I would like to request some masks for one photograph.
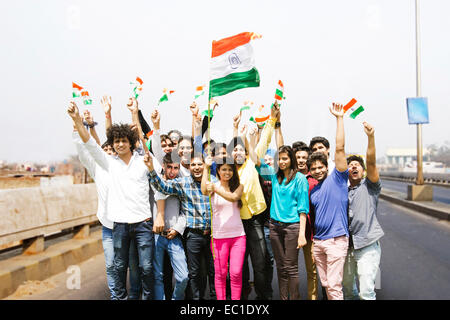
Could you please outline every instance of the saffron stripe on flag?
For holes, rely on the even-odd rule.
[[[364,110],[363,106],[359,106],[361,107],[358,107],[355,111],[350,114],[350,117],[353,119],[355,119],[360,113],[364,111]]]
[[[352,97],[351,101],[346,104],[343,109],[344,111],[344,113],[348,111],[348,109],[350,109],[355,103],[356,105],[357,100],[353,98]]]
[[[81,90],[84,88],[78,85],[73,82],[72,83],[72,87],[75,89]]]
[[[223,54],[228,51],[232,50],[237,47],[245,44],[251,41],[252,40],[253,32],[245,32],[229,37],[216,41],[214,40],[212,43],[212,58],[215,57],[219,56]]]

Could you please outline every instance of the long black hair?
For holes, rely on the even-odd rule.
[[[229,187],[231,192],[234,192],[240,185],[240,181],[238,172],[237,167],[233,158],[229,156],[218,159],[216,162],[217,167],[216,171],[216,175],[219,180],[221,179],[219,173],[220,168],[224,165],[228,165],[231,167],[233,174],[229,182]],[[242,202],[240,198],[237,202],[239,208],[243,207],[242,206]]]
[[[288,176],[286,181],[286,185],[290,183],[290,182],[295,176],[298,171],[297,167],[297,163],[296,159],[295,154],[291,146],[286,145],[282,145],[278,150],[276,157],[276,158],[279,163],[279,154],[282,153],[286,153],[290,159],[291,164],[290,165],[290,172]],[[285,177],[283,171],[279,169],[279,166],[277,162],[278,169],[277,174],[277,179],[280,185],[282,182]]]

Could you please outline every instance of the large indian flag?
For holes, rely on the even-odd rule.
[[[257,38],[261,38],[261,36],[251,32],[245,32],[237,35],[212,42],[212,54],[210,74],[210,91],[209,96],[212,97],[225,95],[236,90],[249,87],[257,87],[261,84],[259,74],[255,66],[253,51],[250,41]]]

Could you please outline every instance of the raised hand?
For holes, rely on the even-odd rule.
[[[77,105],[76,106],[75,102],[71,101],[67,110],[67,111],[69,115],[73,120],[80,119],[81,119]]]
[[[151,115],[151,120],[153,124],[154,127],[157,128],[155,127],[159,128],[160,122],[160,115],[158,111],[159,110],[154,110]]]
[[[279,106],[277,101],[275,101],[271,109],[271,117],[274,118],[278,118],[279,116],[280,110],[280,106]]]
[[[197,116],[198,114],[199,109],[195,101],[190,105],[190,109],[191,111],[193,116]]]
[[[330,112],[336,117],[343,117],[344,113],[343,106],[342,104],[334,103],[333,101],[332,106],[329,107]]]
[[[257,128],[252,128],[249,133],[249,142],[251,147],[255,147],[257,143],[257,136],[258,131]]]
[[[83,116],[85,120],[88,124],[88,125],[92,125],[94,122],[94,120],[89,110],[86,109],[85,111],[84,109]]]
[[[367,135],[368,137],[369,135],[369,137],[374,135],[374,127],[368,123],[367,122],[363,122],[364,130]]]
[[[234,128],[238,128],[241,118],[241,114],[239,114],[233,117],[233,124]]]
[[[149,171],[153,171],[154,169],[153,164],[153,160],[149,153],[146,153],[144,157],[144,163],[147,167]]]
[[[138,103],[136,99],[137,98],[132,97],[130,98],[129,99],[129,100],[127,104],[127,108],[132,112],[137,112],[138,110]]]
[[[111,111],[111,97],[105,96],[103,96],[102,100],[101,98],[101,103],[104,109],[104,113],[107,114],[109,114]]]
[[[241,133],[240,135],[243,137],[245,137],[247,134],[248,128],[246,124],[241,128],[240,132],[241,130],[240,134]]]

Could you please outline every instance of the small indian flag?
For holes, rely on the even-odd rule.
[[[212,42],[212,53],[210,65],[210,81],[209,96],[212,97],[225,95],[236,90],[249,87],[259,87],[260,83],[260,79],[259,74],[255,66],[253,51],[250,41],[262,37],[252,32],[244,32],[237,35]]]
[[[284,90],[284,86],[281,80],[279,80],[278,83],[278,87],[276,89],[275,95],[275,99],[279,102],[285,97],[283,96]]]
[[[254,103],[251,101],[244,101],[244,105],[241,107],[240,112],[241,113],[243,112],[241,111],[250,110],[251,106],[253,106]]]
[[[83,103],[86,105],[90,105],[92,104],[92,100],[89,95],[88,91],[85,90],[81,92],[81,96],[83,99]]]
[[[81,96],[80,91],[84,88],[78,85],[73,82],[72,81],[73,94],[73,98],[79,97]]]
[[[135,82],[129,82],[134,86],[133,91],[134,97],[137,99],[139,96],[142,90],[142,86],[143,82],[141,78],[137,76]]]
[[[204,88],[206,87],[203,85],[201,86],[197,86],[196,89],[195,97],[194,99],[196,100],[203,95],[204,95],[205,91]]]
[[[353,98],[343,107],[344,113],[350,112],[349,116],[353,119],[355,119],[360,113],[364,111],[364,109],[362,105],[361,104],[358,108],[356,105],[357,101],[355,98]]]
[[[167,101],[169,100],[169,96],[175,92],[176,91],[172,90],[164,89],[163,92],[164,93],[162,97],[159,100],[158,105],[162,102]]]

